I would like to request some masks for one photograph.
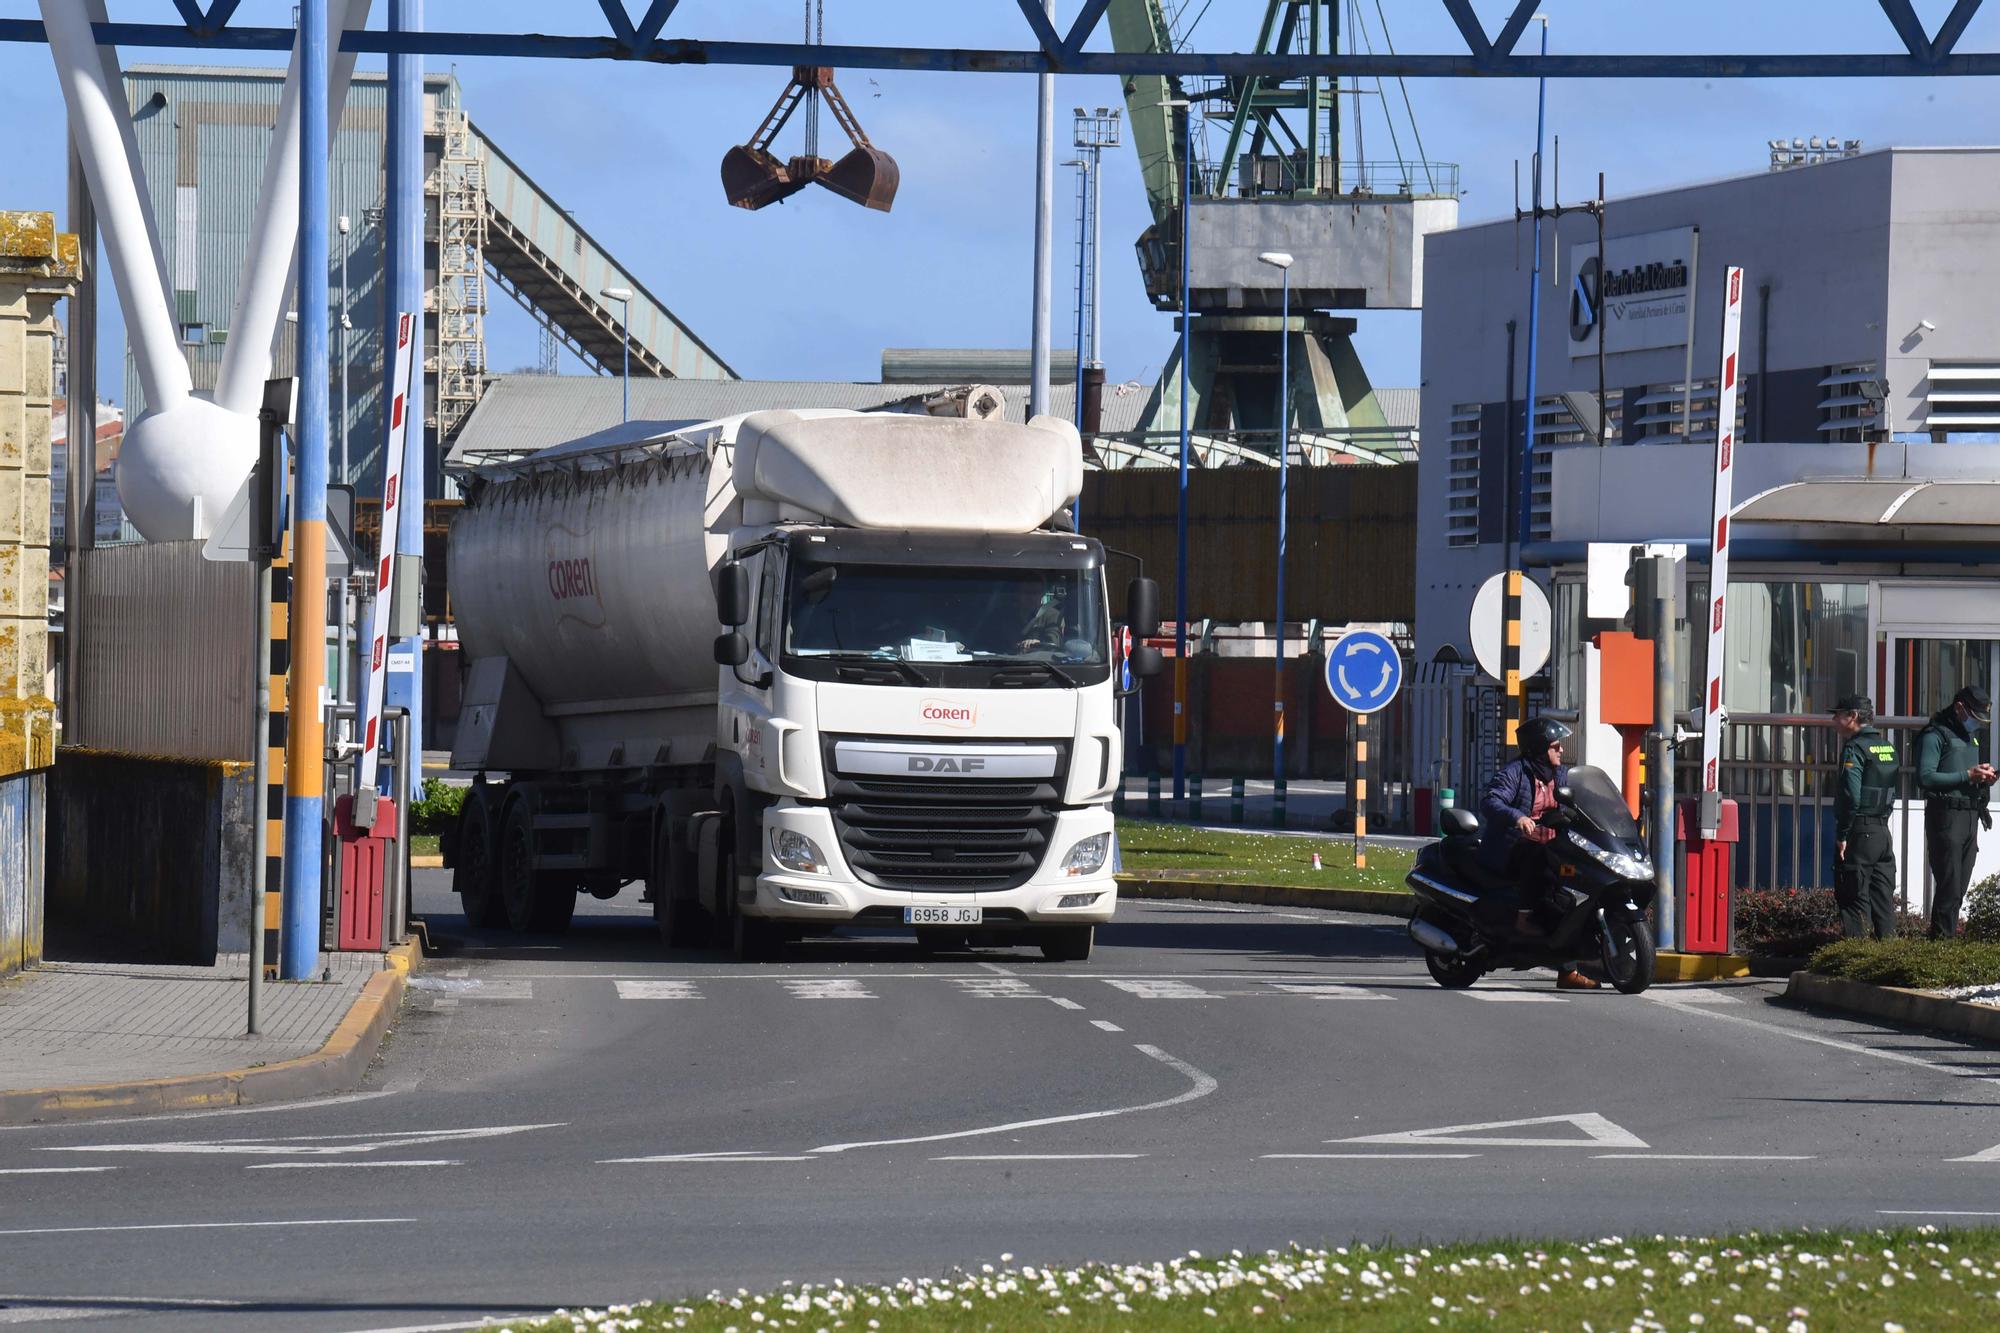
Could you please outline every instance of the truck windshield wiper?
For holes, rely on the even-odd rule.
[[[1081,688],[1081,682],[1051,662],[1038,659],[1025,659],[999,667],[992,678],[996,682],[1010,673],[1031,669],[1042,671],[1054,677],[1072,688]]]
[[[864,668],[881,668],[893,671],[918,686],[929,686],[932,681],[907,660],[893,656],[883,656],[865,652],[849,651],[823,654],[826,659],[845,665],[852,665]]]

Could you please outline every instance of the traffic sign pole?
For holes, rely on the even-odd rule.
[[[1370,724],[1371,716],[1391,704],[1400,690],[1403,672],[1401,656],[1392,642],[1376,631],[1352,630],[1342,635],[1327,654],[1325,669],[1326,685],[1335,702],[1353,715],[1353,761],[1350,767],[1349,796],[1354,819],[1355,868],[1366,869],[1366,817]]]

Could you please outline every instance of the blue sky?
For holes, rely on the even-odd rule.
[[[870,213],[818,189],[754,214],[726,206],[716,172],[722,153],[750,134],[784,83],[785,71],[564,61],[467,60],[454,63],[473,119],[743,374],[757,377],[874,379],[883,346],[1026,346],[1029,336],[1035,80],[1017,76],[851,72],[839,80],[871,138],[899,160],[903,182],[893,213]],[[2000,143],[2000,104],[1985,80],[1552,81],[1549,124],[1561,137],[1564,193],[1579,197],[1604,170],[1611,196],[1763,168],[1768,137],[1833,133],[1872,145]],[[1675,4],[1548,0],[1552,52],[1901,51],[1875,0],[1676,0]],[[1409,84],[1428,156],[1461,164],[1462,220],[1504,216],[1513,208],[1513,162],[1532,153],[1535,86],[1529,81],[1435,80]],[[1146,302],[1130,245],[1150,219],[1130,147],[1108,154],[1104,201],[1104,354],[1112,381],[1154,377],[1173,339],[1171,320]],[[16,129],[0,174],[0,208],[62,208],[64,111],[46,47],[0,43],[0,122]],[[829,42],[1024,48],[1030,40],[1013,0],[824,0]],[[604,21],[593,0],[428,0],[431,28],[601,33]],[[684,0],[667,34],[741,40],[796,35],[802,8],[791,0]],[[1363,312],[1356,341],[1376,384],[1417,383],[1418,314]],[[1387,0],[1400,51],[1459,52],[1463,44],[1437,0]],[[1073,173],[1058,169],[1055,341],[1068,346],[1073,276]],[[491,366],[503,370],[535,360],[534,325],[496,290],[488,325]],[[1197,34],[1205,49],[1250,47],[1263,6],[1258,0],[1213,0]],[[1059,159],[1073,105],[1117,104],[1115,80],[1064,76],[1057,83]],[[283,63],[277,59],[127,49],[124,62]],[[172,22],[171,0],[110,0],[114,20]],[[2000,18],[1982,11],[1959,43],[1961,52],[1996,49]],[[118,386],[123,330],[107,301],[104,384]],[[290,3],[245,0],[239,23],[289,24]],[[1512,7],[1510,0],[1473,0],[1492,32]],[[1934,30],[1951,0],[1916,0],[1917,12]],[[33,17],[33,0],[0,0],[0,17]],[[376,0],[371,25],[383,25],[388,0]],[[1058,0],[1064,24],[1076,0]]]

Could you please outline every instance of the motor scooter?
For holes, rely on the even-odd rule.
[[[1556,836],[1541,845],[1553,887],[1532,917],[1540,933],[1518,929],[1516,884],[1486,866],[1479,851],[1480,820],[1471,811],[1455,808],[1444,811],[1445,837],[1421,850],[1406,882],[1418,902],[1408,932],[1424,952],[1427,967],[1437,984],[1449,989],[1468,988],[1490,971],[1562,966],[1582,957],[1597,956],[1613,986],[1623,994],[1644,992],[1655,976],[1655,944],[1646,913],[1654,893],[1654,869],[1623,796],[1603,771],[1579,765],[1556,792],[1557,806],[1541,820]]]

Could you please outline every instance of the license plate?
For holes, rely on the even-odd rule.
[[[904,908],[904,924],[926,926],[931,925],[979,925],[982,920],[982,908],[975,906],[913,906]]]

